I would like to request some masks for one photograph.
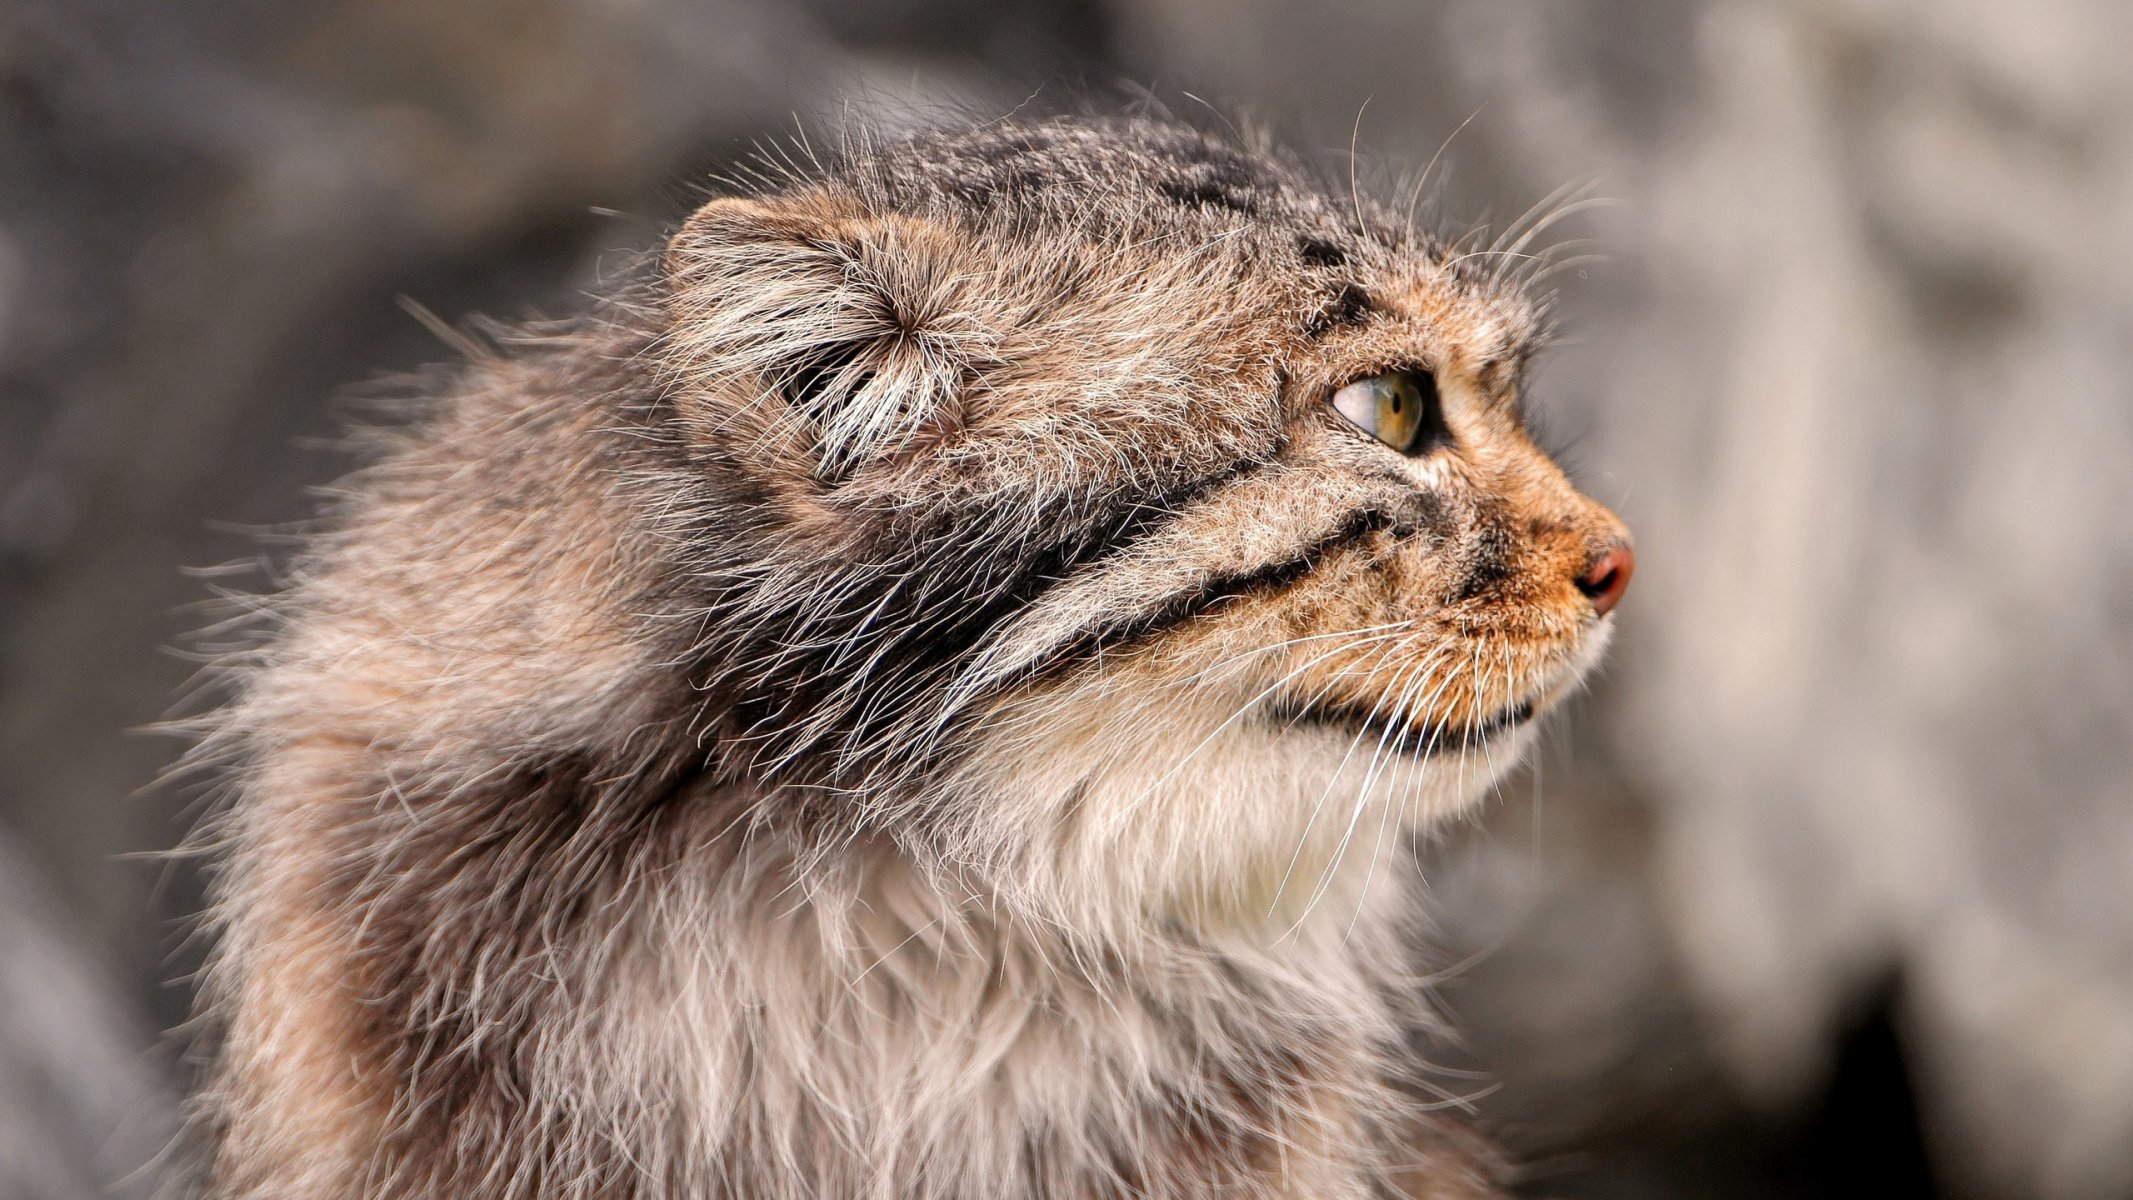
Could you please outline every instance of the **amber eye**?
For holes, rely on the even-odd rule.
[[[1327,401],[1334,410],[1351,423],[1403,454],[1414,455],[1427,447],[1442,431],[1442,420],[1434,377],[1427,372],[1393,371],[1361,378],[1338,389]]]

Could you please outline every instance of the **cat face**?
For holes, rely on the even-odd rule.
[[[1132,121],[1002,127],[908,144],[754,198],[713,201],[668,248],[671,423],[710,483],[686,542],[705,589],[700,671],[732,769],[813,792],[828,820],[878,826],[961,862],[1001,864],[1050,888],[1079,870],[1225,903],[1285,894],[1304,860],[1309,884],[1373,836],[1465,803],[1520,754],[1534,723],[1596,660],[1633,562],[1621,522],[1572,487],[1521,426],[1518,388],[1538,317],[1485,256],[1462,255],[1353,196],[1329,194],[1285,162],[1167,124]]]

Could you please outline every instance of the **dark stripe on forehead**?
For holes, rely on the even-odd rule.
[[[1346,265],[1348,257],[1346,251],[1332,240],[1304,235],[1297,240],[1298,256],[1309,266],[1331,269]]]
[[[1351,282],[1342,284],[1307,320],[1305,328],[1308,335],[1314,338],[1322,337],[1336,328],[1355,328],[1367,324],[1377,312],[1370,294],[1359,285]]]

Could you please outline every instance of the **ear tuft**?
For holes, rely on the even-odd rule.
[[[795,193],[767,199],[721,198],[697,210],[670,242],[664,257],[669,291],[670,338],[683,372],[706,393],[726,393],[741,401],[780,406],[779,418],[804,425],[819,453],[818,476],[833,480],[960,424],[965,389],[998,340],[981,319],[957,239],[933,222],[907,216],[868,214],[823,193]]]

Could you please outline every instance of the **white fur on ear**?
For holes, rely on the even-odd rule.
[[[971,270],[958,264],[965,240],[930,220],[901,215],[869,215],[822,197],[803,194],[769,202],[737,198],[715,200],[691,216],[666,251],[673,343],[688,375],[702,381],[755,380],[759,392],[739,399],[783,407],[780,418],[804,424],[818,453],[819,474],[833,479],[909,447],[929,431],[938,435],[960,424],[962,390],[998,340],[981,321]]]

